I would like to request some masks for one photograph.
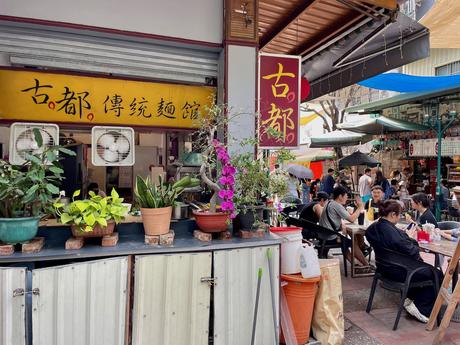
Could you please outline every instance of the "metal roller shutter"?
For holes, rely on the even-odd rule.
[[[137,77],[180,82],[204,84],[209,83],[209,78],[217,78],[219,48],[203,48],[202,50],[179,43],[162,42],[158,40],[146,39],[135,37],[118,36],[92,32],[87,30],[78,32],[68,32],[58,31],[53,27],[48,28],[41,25],[21,24],[5,22],[0,22],[0,52],[8,55],[10,63],[14,66],[34,66],[34,67],[96,73],[104,73],[118,76]]]

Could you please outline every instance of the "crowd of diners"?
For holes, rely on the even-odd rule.
[[[383,249],[395,251],[409,256],[422,263],[419,246],[417,240],[417,231],[421,230],[423,224],[430,223],[437,228],[438,224],[431,208],[431,199],[427,194],[420,192],[410,196],[407,193],[407,183],[410,171],[405,169],[402,174],[398,172],[392,173],[393,177],[390,181],[384,177],[381,171],[377,171],[374,178],[371,177],[371,169],[366,169],[360,178],[358,185],[359,195],[352,200],[350,190],[333,179],[334,169],[329,169],[328,174],[320,181],[315,181],[314,187],[309,189],[311,200],[305,204],[300,212],[299,217],[308,221],[337,232],[341,232],[346,235],[345,226],[346,222],[364,224],[363,217],[370,223],[365,233],[365,238],[377,255]],[[427,322],[435,301],[436,295],[432,287],[410,289],[404,305],[409,314],[422,322]],[[375,268],[364,255],[367,244],[362,236],[356,238],[353,258],[351,252],[352,241],[347,236],[338,236],[335,241],[346,241],[346,259],[350,261],[355,260],[355,266],[365,272],[375,270]],[[399,281],[404,281],[404,275],[396,267],[383,273],[390,278]],[[425,269],[414,275],[414,280],[425,281],[433,274],[431,270]],[[438,232],[447,240],[458,241],[458,230]],[[454,188],[452,205],[460,205],[457,200],[460,196],[460,188]],[[440,283],[443,278],[443,273],[437,269]],[[296,178],[291,176],[292,188]],[[404,229],[396,224],[404,222]]]

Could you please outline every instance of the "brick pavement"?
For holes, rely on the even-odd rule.
[[[392,331],[392,327],[395,319],[399,297],[397,293],[385,290],[379,286],[377,289],[371,313],[367,314],[365,311],[369,295],[372,277],[360,278],[346,278],[342,276],[344,311],[346,323],[345,339],[344,344],[349,345],[379,345],[431,345],[436,332],[429,332],[425,330],[425,325],[414,320],[403,310],[397,331]],[[444,342],[445,345],[460,345],[460,323],[451,323],[446,335]],[[425,260],[430,262],[434,259],[429,255],[423,255]]]

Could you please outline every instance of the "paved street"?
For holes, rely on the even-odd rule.
[[[398,294],[379,287],[377,289],[371,313],[367,314],[365,311],[369,295],[372,277],[360,278],[346,278],[342,276],[345,323],[345,345],[371,345],[375,344],[390,345],[398,344],[411,345],[431,345],[437,331],[429,332],[425,330],[425,325],[416,321],[403,311],[397,331],[391,331],[396,315],[398,300]],[[451,323],[444,339],[444,345],[456,345],[460,344],[460,323]],[[431,260],[430,255],[424,255],[427,260]]]

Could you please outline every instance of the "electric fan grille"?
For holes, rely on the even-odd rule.
[[[59,129],[57,125],[53,124],[18,123],[12,123],[10,130],[10,157],[9,159],[11,164],[20,165],[25,163],[29,154],[41,154],[47,147],[57,145],[59,136]],[[34,133],[34,129],[38,129],[42,138],[42,145],[39,146]]]
[[[27,129],[18,136],[15,141],[15,148],[18,155],[24,160],[28,154],[35,154],[40,153],[44,151],[45,147],[54,146],[55,144],[54,139],[50,133],[45,129],[39,129],[42,139],[43,143],[41,147],[39,147],[35,139],[35,135],[33,129]]]
[[[131,128],[119,127],[105,127],[95,126],[92,131],[92,157],[93,165],[100,166],[130,166],[134,164],[134,133]]]

